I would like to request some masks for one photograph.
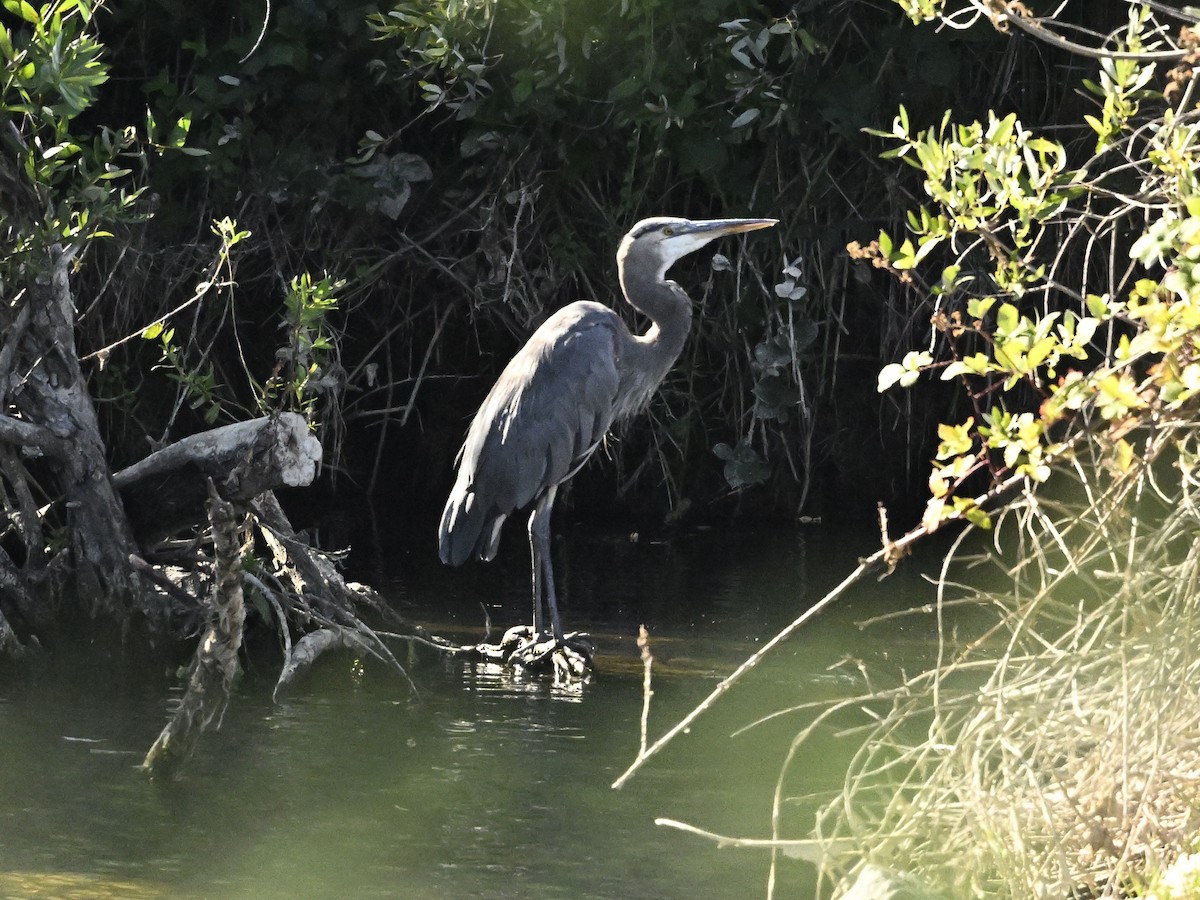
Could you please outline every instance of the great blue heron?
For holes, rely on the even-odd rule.
[[[590,300],[572,303],[548,318],[507,365],[473,419],[460,454],[457,477],[441,519],[439,535],[441,562],[457,566],[474,556],[489,562],[497,552],[502,524],[511,513],[533,502],[528,528],[532,556],[533,620],[531,632],[521,634],[510,660],[526,665],[554,656],[555,674],[583,672],[587,650],[564,639],[556,601],[550,549],[550,516],[558,487],[583,466],[615,421],[642,409],[679,356],[691,325],[691,302],[682,288],[664,275],[675,262],[721,236],[774,226],[776,219],[728,219],[693,221],[668,216],[640,220],[621,241],[617,254],[618,276],[626,301],[653,322],[646,334],[633,334],[614,311]],[[551,631],[546,634],[543,608],[548,611]]]

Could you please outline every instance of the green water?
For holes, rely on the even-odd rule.
[[[771,792],[790,739],[813,713],[798,712],[734,738],[730,732],[778,708],[860,691],[859,661],[875,676],[928,663],[933,625],[927,618],[902,619],[861,632],[859,620],[929,600],[929,589],[912,567],[881,583],[870,581],[789,643],[620,791],[608,787],[636,752],[643,682],[635,642],[638,622],[650,626],[656,662],[651,738],[670,726],[746,656],[844,576],[872,540],[822,532],[693,533],[662,544],[576,530],[558,550],[566,622],[593,631],[600,648],[595,677],[578,692],[565,692],[488,667],[419,655],[409,663],[418,698],[394,672],[344,656],[329,658],[294,692],[272,703],[272,671],[249,672],[217,732],[205,735],[183,781],[151,784],[135,769],[166,718],[170,700],[157,685],[118,682],[83,672],[0,685],[0,896],[242,898],[698,898],[763,896],[768,862],[764,852],[722,848],[653,823],[659,815],[739,837],[768,837]],[[397,549],[366,563],[358,577],[378,583],[405,614],[463,640],[479,638],[485,607],[498,628],[526,618],[526,565],[514,540],[499,563],[448,571]],[[822,734],[798,765],[799,794],[819,794],[837,783],[850,743]],[[786,860],[781,871],[783,895],[811,896],[814,875],[807,862]],[[802,837],[817,800],[804,796],[788,804],[788,821]]]

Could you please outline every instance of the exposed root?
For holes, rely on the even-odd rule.
[[[215,720],[219,720],[227,704],[238,668],[238,653],[242,642],[245,611],[241,577],[241,549],[238,537],[242,517],[238,516],[234,505],[221,499],[209,480],[209,517],[213,532],[215,555],[215,569],[210,607],[210,623],[197,649],[191,665],[187,689],[171,719],[148,752],[142,766],[152,777],[174,776],[191,753],[200,735]]]

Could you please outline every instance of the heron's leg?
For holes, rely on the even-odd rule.
[[[557,487],[552,485],[539,498],[529,519],[528,528],[531,547],[534,615],[533,622],[535,636],[545,635],[545,623],[543,615],[543,606],[549,613],[552,632],[555,639],[561,642],[563,634],[557,608],[551,556],[551,514]]]

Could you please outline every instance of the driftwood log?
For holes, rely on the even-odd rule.
[[[138,543],[144,547],[204,520],[208,479],[212,480],[221,498],[242,503],[281,486],[296,487],[311,484],[321,458],[321,445],[301,415],[287,412],[276,415],[232,424],[181,439],[113,475],[113,482],[120,494]]]

